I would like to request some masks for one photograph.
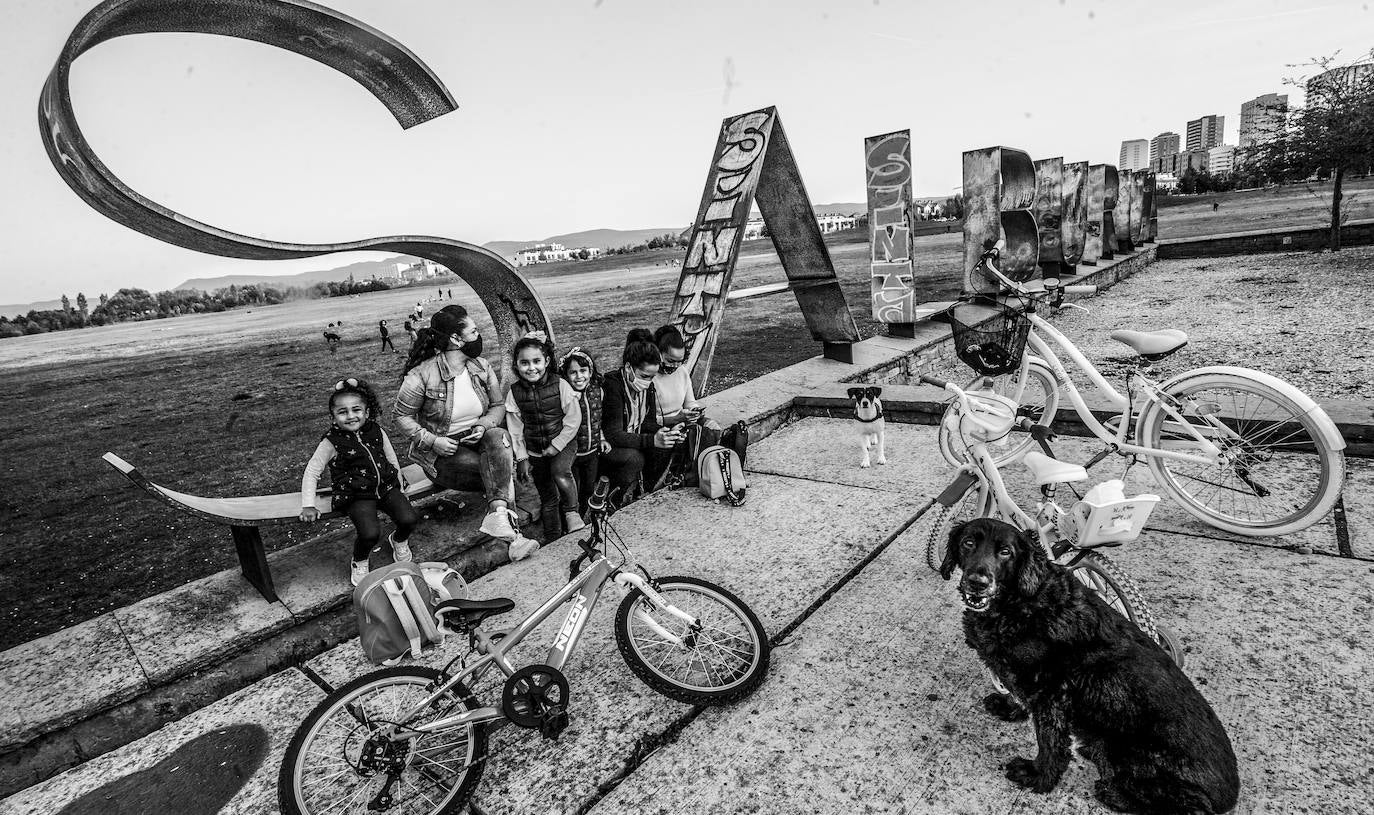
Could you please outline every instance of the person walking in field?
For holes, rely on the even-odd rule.
[[[384,352],[389,346],[394,353],[399,353],[395,347],[390,337],[390,333],[387,325],[387,321],[384,319],[379,321],[379,330],[382,345],[380,350]]]
[[[375,419],[381,412],[375,393],[365,381],[350,377],[336,382],[329,398],[330,428],[322,437],[304,472],[301,484],[301,522],[315,522],[321,514],[315,503],[319,476],[328,468],[332,484],[331,506],[334,511],[346,514],[353,523],[356,531],[350,574],[352,584],[356,587],[369,570],[369,554],[380,539],[379,510],[391,517],[397,527],[388,538],[395,562],[411,561],[413,557],[407,540],[417,521],[417,515],[404,492],[399,461],[389,439]]]
[[[334,323],[329,323],[326,329],[323,333],[324,338],[331,354],[336,354],[341,340],[341,336],[336,331]]]
[[[416,342],[418,337],[418,335],[413,320],[408,317],[403,324],[403,329],[409,338],[412,349]]]

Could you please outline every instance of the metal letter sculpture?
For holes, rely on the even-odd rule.
[[[753,296],[791,291],[795,296],[814,339],[823,341],[826,357],[851,362],[850,345],[859,340],[858,328],[847,305],[775,107],[724,119],[672,306],[670,321],[681,327],[689,346],[687,362],[697,394],[704,394],[726,301],[737,298],[729,290],[745,226],[755,197],[789,281],[785,286],[766,286],[747,294]]]
[[[1035,160],[1036,188],[1033,212],[1039,234],[1039,262],[1045,277],[1059,277],[1064,260],[1062,237],[1063,189],[1063,157]]]
[[[1144,216],[1146,220],[1146,232],[1145,241],[1150,242],[1157,242],[1157,212],[1156,189],[1157,178],[1155,172],[1151,171],[1145,175],[1144,190]]]
[[[447,267],[471,286],[488,310],[505,348],[526,331],[540,329],[554,336],[539,299],[524,278],[502,257],[475,245],[440,237],[394,236],[331,244],[293,244],[259,239],[223,230],[188,218],[147,199],[125,185],[97,157],[77,126],[69,90],[69,68],[76,58],[95,45],[118,36],[154,32],[207,33],[252,40],[301,54],[351,77],[381,101],[405,129],[455,110],[456,102],[430,69],[396,40],[348,16],[304,0],[107,0],[88,13],[74,29],[47,79],[40,98],[39,121],[45,148],[59,174],[83,200],[110,219],[156,239],[196,251],[234,258],[272,260],[310,257],[345,251],[395,251],[424,258]]]
[[[974,275],[974,269],[983,251],[985,241],[1004,241],[1000,261],[1000,271],[1015,280],[1026,280],[1038,270],[1039,240],[1035,219],[1030,210],[1036,194],[1036,173],[1031,159],[1024,151],[998,146],[963,153],[964,237],[964,291],[971,293],[995,293],[998,289],[995,281],[982,274]]]
[[[1074,267],[1082,260],[1088,225],[1088,211],[1085,190],[1085,184],[1088,172],[1088,162],[1071,162],[1063,164],[1062,181],[1062,201],[1061,242],[1064,265],[1069,268]]]
[[[1117,200],[1117,169],[1111,165],[1090,165],[1087,178],[1087,208],[1088,214],[1087,235],[1081,262],[1086,265],[1096,265],[1097,261],[1113,258],[1116,245],[1114,214]]]
[[[911,151],[910,130],[865,138],[867,200],[871,243],[871,293],[873,318],[889,325],[889,334],[912,337],[916,313],[913,262]]]
[[[1113,212],[1116,242],[1113,251],[1129,252],[1134,251],[1134,243],[1132,239],[1132,202],[1134,198],[1135,190],[1132,183],[1133,171],[1126,171],[1118,174],[1118,191],[1117,202]]]

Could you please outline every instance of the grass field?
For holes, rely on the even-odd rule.
[[[398,386],[403,357],[378,351],[377,319],[388,318],[402,350],[408,343],[398,327],[417,298],[433,295],[437,287],[425,287],[17,338],[0,342],[0,414],[10,419],[0,446],[0,571],[0,648],[6,648],[236,564],[226,529],[179,514],[146,497],[98,459],[113,450],[159,482],[201,495],[235,495],[292,491],[325,424],[324,401],[329,385],[346,374],[373,380],[387,404]],[[549,310],[561,347],[591,347],[602,364],[616,364],[626,330],[639,326],[653,328],[665,319],[680,268],[681,249],[525,269]],[[819,353],[790,295],[731,304],[713,367],[712,390],[720,390]],[[1278,195],[1239,193],[1213,214],[1209,200],[1172,201],[1161,212],[1161,236],[1236,231],[1290,218],[1321,223],[1320,205],[1303,190],[1287,188]],[[963,241],[956,224],[950,235],[938,232],[917,239],[917,272],[924,300],[948,299],[958,292]],[[867,243],[863,233],[829,235],[832,258],[863,337],[882,332],[869,317]],[[745,244],[733,283],[738,288],[785,279],[768,239]],[[295,525],[267,530],[268,549],[291,545],[324,529]],[[328,354],[320,334],[326,323],[342,320],[345,340],[337,355]],[[469,306],[478,302],[469,289],[454,281],[455,299]],[[1361,217],[1374,215],[1366,192]],[[500,364],[496,348],[487,357]]]

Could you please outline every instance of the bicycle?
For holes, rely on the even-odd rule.
[[[1099,549],[1118,546],[1137,538],[1159,497],[1148,494],[1125,498],[1120,481],[1109,481],[1091,490],[1066,511],[1056,500],[1057,485],[1088,480],[1086,468],[1056,459],[1048,443],[1054,436],[1051,428],[1016,414],[1017,404],[1011,399],[993,392],[971,393],[936,377],[924,375],[919,380],[950,392],[959,409],[957,427],[965,455],[952,482],[933,500],[938,509],[926,543],[926,563],[931,570],[939,573],[952,528],[958,523],[973,517],[997,518],[1036,534],[1038,542],[1051,560],[1063,566],[1117,612],[1126,617],[1166,651],[1181,668],[1185,661],[1177,639],[1155,621],[1152,611],[1135,582]],[[1026,431],[1045,453],[1023,450],[1016,459],[1026,466],[1042,492],[1033,517],[1024,512],[1009,494],[999,468],[1007,465],[990,452],[988,444],[1006,437],[1016,427]]]
[[[1001,328],[990,332],[964,325],[953,319],[957,355],[981,374],[1003,377],[994,387],[1017,402],[1022,413],[1041,427],[1050,424],[1058,410],[1061,389],[1086,428],[1106,446],[1084,466],[1090,468],[1109,455],[1121,455],[1132,464],[1143,457],[1156,481],[1193,516],[1214,527],[1243,535],[1276,536],[1299,531],[1317,522],[1330,511],[1339,497],[1344,478],[1344,441],[1334,423],[1312,399],[1288,383],[1263,372],[1232,366],[1210,366],[1187,371],[1159,384],[1146,374],[1152,363],[1164,359],[1187,344],[1187,334],[1177,330],[1143,332],[1118,330],[1109,335],[1136,352],[1135,365],[1127,372],[1125,396],[1115,389],[1070,340],[1036,312],[1038,303],[1061,309],[1067,294],[1095,294],[1096,286],[1063,285],[1055,278],[1045,279],[1043,289],[1033,289],[1007,278],[994,266],[999,249],[990,245],[977,264],[1024,303],[1024,313],[999,303]],[[1120,414],[1103,422],[1097,421],[1050,343],[1056,344]],[[938,445],[948,461],[957,467],[963,462],[946,420],[941,422]],[[998,456],[999,463],[1013,460],[1030,447],[1031,438],[1022,438]],[[1126,441],[1134,425],[1134,444]]]
[[[468,647],[441,670],[420,666],[392,667],[371,672],[335,690],[307,715],[288,745],[278,779],[280,807],[287,815],[317,815],[392,810],[440,815],[459,811],[474,791],[487,760],[486,734],[507,724],[539,730],[544,737],[556,739],[569,723],[569,684],[561,671],[576,645],[605,584],[612,581],[629,591],[618,608],[614,624],[618,649],[634,673],[652,689],[674,700],[699,705],[722,705],[748,696],[764,679],[771,649],[763,626],[745,603],[723,588],[695,577],[654,577],[633,562],[632,554],[607,521],[608,480],[600,478],[589,503],[591,537],[578,542],[583,554],[569,562],[570,581],[516,626],[489,634],[479,627],[484,619],[509,612],[516,604],[508,598],[447,600],[439,605],[435,618],[451,632],[468,636]],[[543,663],[514,668],[507,655],[536,627],[568,601],[572,603]],[[471,689],[494,668],[505,676],[500,706],[480,706]],[[480,657],[466,666],[466,656],[475,652]],[[619,555],[618,563],[609,556],[612,546]]]

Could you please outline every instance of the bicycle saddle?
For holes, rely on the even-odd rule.
[[[493,598],[485,600],[453,599],[441,602],[436,607],[436,614],[441,615],[456,612],[461,616],[461,623],[469,625],[475,625],[487,617],[501,615],[515,608],[515,601],[507,598]]]
[[[1058,460],[1038,452],[1030,451],[1025,454],[1023,462],[1031,472],[1036,484],[1042,486],[1048,484],[1087,480],[1089,475],[1082,466]]]
[[[1188,342],[1188,337],[1185,332],[1175,329],[1165,329],[1147,332],[1126,330],[1116,330],[1109,333],[1110,338],[1126,345],[1146,359],[1156,361],[1164,358],[1185,346]]]

